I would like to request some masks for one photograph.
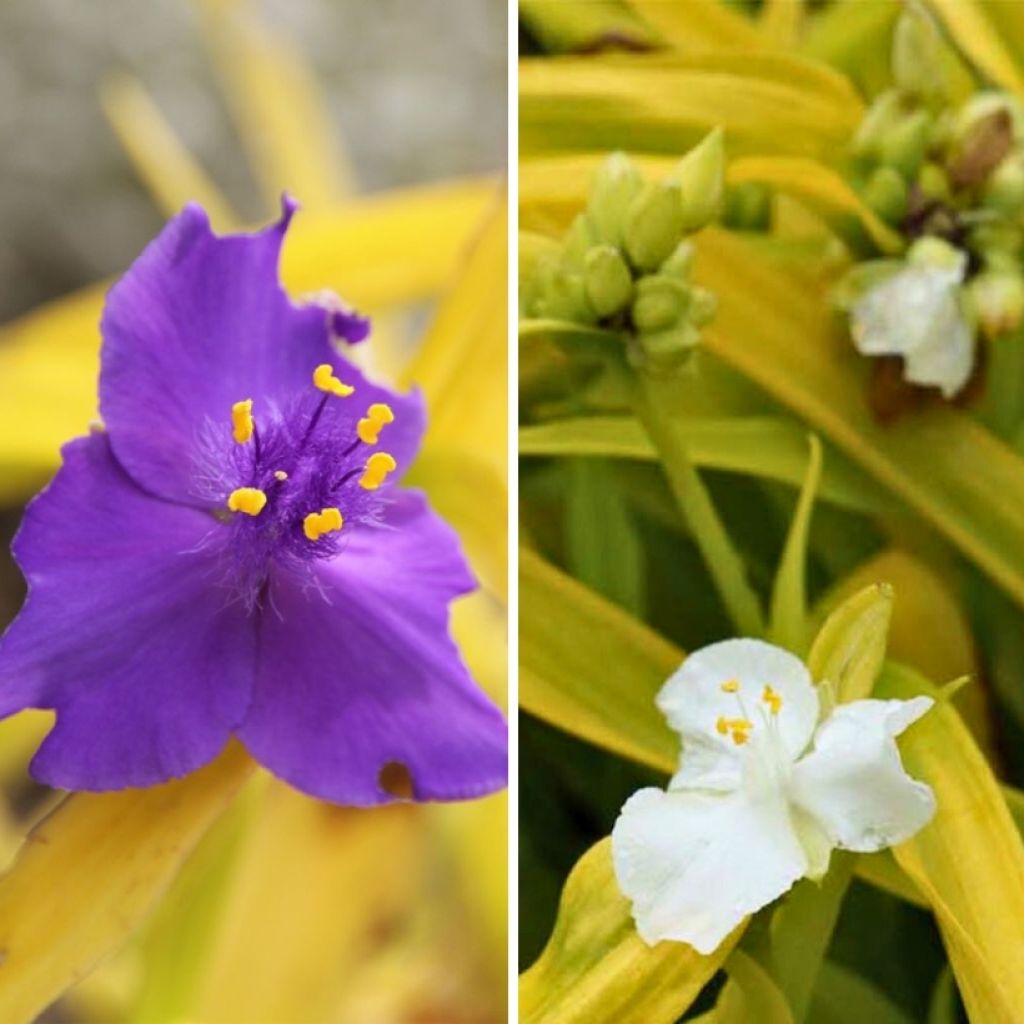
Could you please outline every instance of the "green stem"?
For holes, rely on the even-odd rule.
[[[637,375],[634,391],[634,409],[658,453],[681,514],[699,549],[718,593],[738,632],[745,636],[760,637],[765,633],[764,619],[759,598],[747,580],[741,558],[735,549],[689,456],[679,423],[675,422],[662,390],[664,384],[641,373]]]

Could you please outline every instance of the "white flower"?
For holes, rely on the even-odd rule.
[[[819,725],[819,695],[804,664],[794,655],[762,641],[743,639],[716,643],[691,655],[661,689],[656,702],[684,743],[680,766],[667,791],[648,787],[634,794],[624,805],[612,834],[614,868],[621,890],[632,902],[638,933],[651,946],[664,938],[688,943],[702,953],[711,953],[746,915],[753,913],[787,891],[799,878],[823,876],[832,847],[869,853],[906,840],[927,823],[936,809],[932,789],[905,774],[894,738],[931,708],[932,699],[857,701],[839,706]]]
[[[920,241],[910,250],[906,267],[872,287],[853,304],[851,315],[851,332],[855,346],[864,356],[895,355],[904,357],[904,377],[912,383],[938,387],[947,399],[956,395],[965,385],[973,368],[975,344],[974,330],[962,311],[958,296],[966,271],[966,256],[937,239],[927,238]]]

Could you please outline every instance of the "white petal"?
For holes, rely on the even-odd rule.
[[[745,916],[758,910],[788,890],[807,871],[807,858],[792,826],[785,800],[778,791],[763,790],[756,796],[744,790],[721,794],[644,789],[634,794],[624,806],[612,833],[613,862],[619,886],[633,905],[633,915],[641,938],[651,946],[664,939],[686,942],[705,955],[712,952]]]
[[[905,355],[926,344],[934,335],[936,317],[941,317],[948,302],[955,302],[955,290],[962,279],[963,269],[910,266],[868,290],[854,305],[851,314],[851,331],[856,348],[864,355]]]
[[[922,385],[939,387],[946,398],[952,398],[963,388],[971,375],[975,358],[975,345],[974,332],[965,319],[954,297],[949,295],[946,302],[938,309],[932,322],[930,337],[927,342],[907,355],[904,367],[904,376],[908,381]]]
[[[692,653],[658,693],[657,704],[683,740],[681,766],[670,787],[689,787],[728,791],[740,783],[744,760],[756,755],[762,739],[775,733],[781,741],[782,755],[793,761],[808,745],[818,717],[818,697],[806,667],[800,659],[781,648],[753,639],[735,639],[714,644]],[[734,719],[742,716],[752,721],[751,742],[741,747],[715,730],[719,718]],[[762,698],[766,683],[782,697],[781,711],[774,719]],[[740,687],[736,694],[722,692],[722,684],[735,680]]]
[[[895,737],[929,710],[934,701],[924,696],[907,701],[862,700],[839,706],[816,732],[813,751],[794,765],[790,793],[793,802],[815,819],[835,846],[859,852],[874,852],[908,839],[929,821],[935,810],[935,797],[930,787],[909,777],[903,768]]]

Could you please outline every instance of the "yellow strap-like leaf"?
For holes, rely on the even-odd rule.
[[[139,81],[128,75],[119,75],[102,82],[100,94],[103,110],[137,173],[163,213],[172,217],[187,201],[197,201],[206,209],[216,230],[227,231],[239,227],[239,219],[228,201],[180,140]]]
[[[803,0],[765,0],[757,24],[758,30],[765,41],[773,46],[785,49],[792,49],[796,47],[806,14],[806,6]]]
[[[72,796],[33,830],[12,868],[0,880],[0,1019],[11,1024],[31,1020],[67,988],[125,940],[159,899],[203,833],[223,810],[254,765],[239,745],[233,743],[216,762],[185,779],[142,790]]]
[[[928,900],[935,913],[971,1020],[1007,1024],[1017,1020],[1024,1001],[1024,842],[1013,821],[992,770],[952,706],[941,700],[906,736],[900,746],[908,773],[932,785],[938,809],[933,821],[909,841],[894,849],[898,863]],[[913,671],[888,665],[879,683],[879,696],[905,698],[931,690]]]
[[[503,482],[507,474],[507,303],[508,299],[507,206],[503,196],[496,198],[452,287],[440,305],[428,333],[405,374],[405,383],[415,383],[424,391],[431,413],[425,448],[470,453],[487,463]]]
[[[1020,95],[1024,94],[1024,82],[1019,65],[1011,51],[1006,48],[998,30],[993,24],[988,13],[989,2],[981,3],[976,0],[926,0],[945,24],[953,40],[981,70],[998,85]]]
[[[523,1024],[671,1024],[681,1016],[725,960],[745,927],[745,922],[710,956],[702,956],[685,943],[665,942],[649,948],[637,934],[626,899],[620,893],[612,870],[610,840],[604,839],[589,850],[573,868],[563,891],[554,931],[542,955],[520,980],[520,1019]]]
[[[729,55],[729,63],[720,57],[699,67],[657,58],[609,58],[598,61],[576,58],[537,59],[520,62],[520,143],[523,153],[622,150],[679,155],[695,145],[715,126],[723,128],[730,153],[788,154],[831,159],[844,147],[863,114],[863,106],[852,90],[841,95],[833,88],[833,73],[811,64],[814,73],[829,84],[816,90],[808,85],[806,64],[793,59],[787,65],[793,74],[782,78],[783,57],[772,55],[773,77],[762,74],[756,61],[745,67],[737,55]]]
[[[845,216],[859,223],[882,252],[889,254],[901,252],[905,246],[901,236],[881,220],[860,198],[837,172],[813,160],[783,157],[742,157],[731,163],[727,169],[727,180],[734,184],[753,182],[766,185],[800,199],[824,215]]]
[[[897,424],[882,425],[871,413],[864,391],[869,362],[856,353],[823,296],[810,294],[788,275],[754,258],[737,239],[710,228],[698,237],[697,278],[719,296],[717,321],[705,331],[705,345],[784,403],[906,502],[1003,586],[1018,602],[1024,604],[1024,460],[972,418],[947,406],[909,415]]]
[[[254,171],[260,183],[270,212],[277,209],[282,191],[288,191],[310,209],[328,208],[353,189],[354,173],[335,142],[337,134],[313,78],[298,51],[276,30],[272,31],[258,18],[258,6],[245,0],[196,0],[203,33]]]
[[[765,45],[753,24],[741,15],[718,0],[686,0],[682,2],[666,2],[662,0],[628,0],[629,6],[655,28],[668,44],[682,51],[705,47],[757,50]]]

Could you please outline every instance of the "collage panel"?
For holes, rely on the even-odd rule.
[[[0,870],[0,1021],[4,1024],[503,1024],[508,1019],[507,580],[508,7],[504,0],[98,0],[0,4]]]
[[[520,0],[518,84],[519,448],[519,1019],[526,1024],[729,1022],[833,1024],[1024,1021],[1024,704],[1024,517],[1024,5],[983,0],[623,0],[617,4]]]

